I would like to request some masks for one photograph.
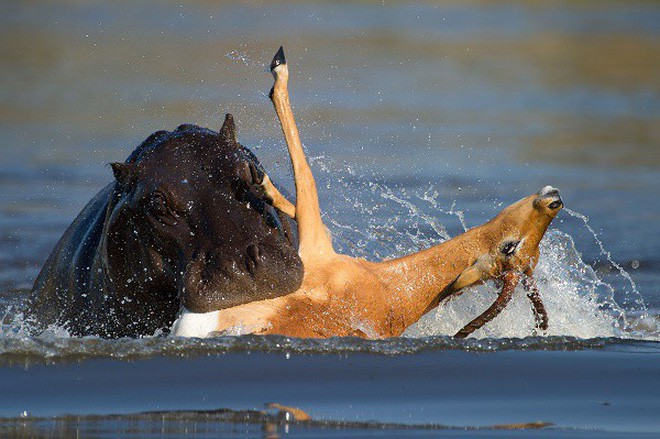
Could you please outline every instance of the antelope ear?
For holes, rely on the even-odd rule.
[[[447,288],[451,290],[451,292],[455,292],[486,279],[490,275],[492,258],[489,256],[482,257],[478,258],[473,265],[464,270]]]
[[[115,178],[120,185],[124,186],[128,185],[131,181],[133,176],[133,165],[129,163],[123,163],[118,162],[114,163],[111,163],[111,165]]]
[[[460,290],[471,285],[480,281],[485,277],[483,271],[479,268],[473,265],[462,272],[452,283],[449,287],[452,293]]]
[[[237,139],[236,128],[232,114],[228,113],[225,115],[225,119],[219,133],[222,138],[229,142],[237,143]]]
[[[493,258],[488,254],[480,257],[469,267],[459,274],[454,281],[447,285],[431,304],[425,312],[429,311],[440,303],[451,297],[456,293],[462,289],[480,282],[488,278],[493,266]]]

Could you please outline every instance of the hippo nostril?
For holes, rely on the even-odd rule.
[[[246,267],[250,274],[254,275],[257,269],[260,265],[262,258],[262,253],[258,245],[254,244],[250,244],[246,249],[247,253],[247,257],[245,259],[245,263]]]
[[[255,261],[260,260],[262,255],[259,246],[255,244],[251,244],[247,247],[247,251],[251,258],[253,258]]]
[[[228,261],[222,254],[211,251],[201,251],[195,255],[187,267],[187,271],[199,285],[212,283],[217,276],[222,273],[227,274],[237,270],[231,266],[231,261]]]
[[[256,272],[257,266],[256,268],[256,263],[249,257],[247,257],[245,261],[245,265],[247,270],[250,274],[250,275],[254,276]]]

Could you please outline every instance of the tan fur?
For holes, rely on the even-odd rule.
[[[287,296],[251,303],[219,311],[218,332],[239,326],[253,333],[322,338],[337,336],[353,336],[375,338],[397,336],[440,302],[466,287],[490,278],[502,280],[502,291],[494,305],[456,335],[463,338],[497,315],[506,304],[519,281],[525,274],[530,277],[539,255],[538,244],[559,208],[551,209],[547,205],[559,199],[559,195],[545,196],[541,193],[529,196],[506,208],[492,220],[463,234],[429,249],[389,261],[371,262],[335,253],[322,221],[315,182],[305,157],[291,109],[287,90],[288,70],[285,62],[273,68],[275,82],[271,95],[291,157],[296,185],[297,202],[295,209],[271,184],[264,186],[274,206],[297,219],[300,242],[300,254],[305,268],[304,279],[299,290]],[[510,257],[501,252],[502,244],[510,241],[521,242]],[[540,302],[537,289],[535,294],[530,293],[530,300]],[[535,303],[534,312],[540,312]]]
[[[290,217],[295,219],[295,206],[281,194],[279,190],[274,186],[268,175],[264,175],[261,185],[266,195],[267,200],[275,207]]]

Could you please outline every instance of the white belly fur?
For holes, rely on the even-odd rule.
[[[189,311],[184,308],[173,325],[169,336],[206,338],[213,332],[218,330],[219,322],[219,317],[220,311],[215,311],[204,313],[194,313]]]

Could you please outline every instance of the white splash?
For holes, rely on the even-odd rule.
[[[241,61],[244,65],[248,66],[252,64],[253,64],[252,60],[244,53],[234,50],[232,50],[225,55],[228,59],[236,61]]]
[[[495,319],[473,334],[475,338],[496,337],[523,337],[535,335],[570,336],[581,338],[608,337],[629,338],[627,314],[614,300],[609,286],[599,279],[593,268],[583,262],[570,236],[557,230],[550,230],[541,243],[540,250],[541,256],[535,272],[541,296],[549,316],[549,329],[540,334],[536,331],[530,302],[521,287],[517,289],[511,302]],[[457,298],[441,305],[407,330],[405,336],[418,337],[436,335],[453,335],[471,320],[483,312],[496,298],[498,291],[495,283],[491,282],[480,286],[471,288]]]
[[[173,324],[170,335],[177,337],[190,337],[205,338],[212,332],[217,330],[219,319],[219,311],[215,311],[204,313],[196,313],[188,311],[184,307],[181,311],[179,316]]]

